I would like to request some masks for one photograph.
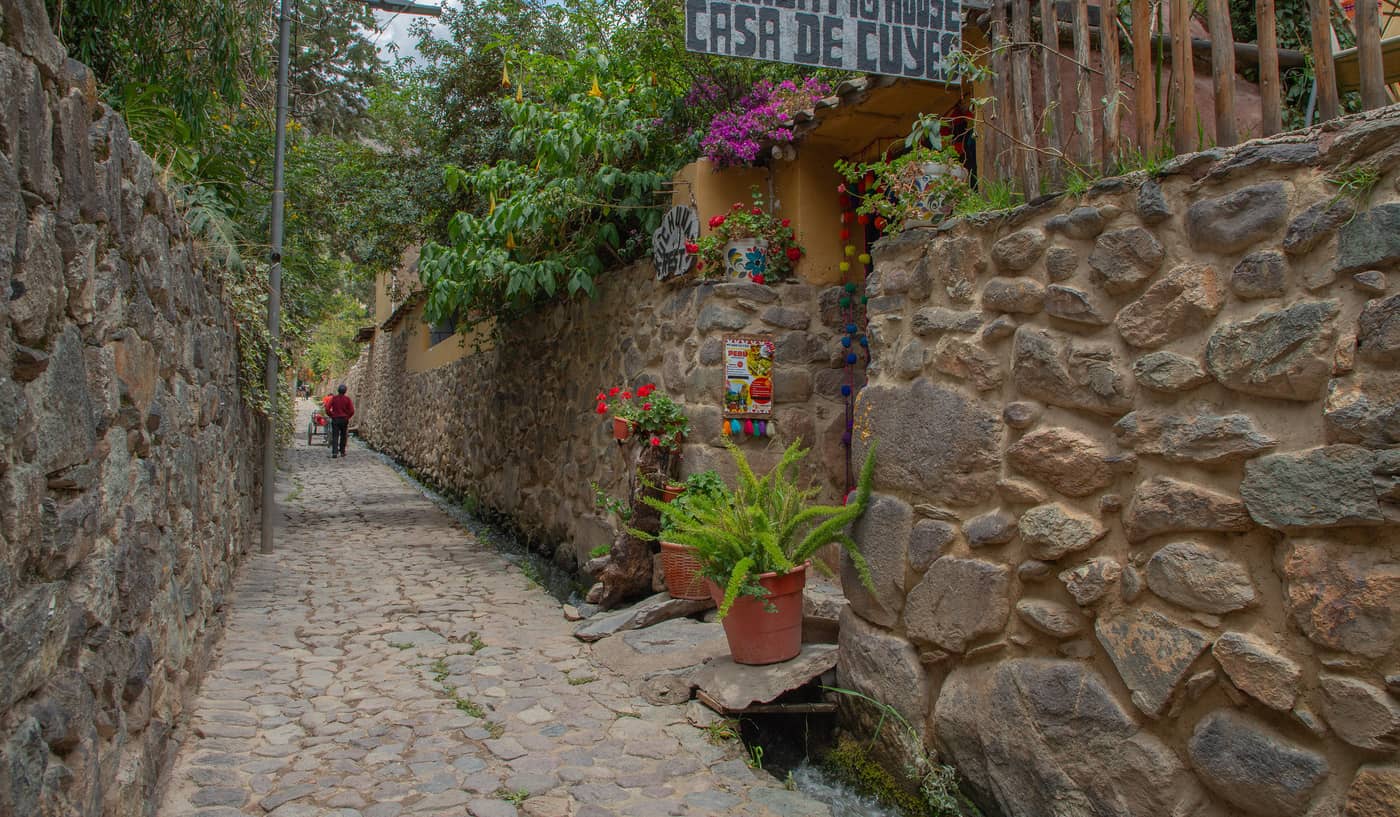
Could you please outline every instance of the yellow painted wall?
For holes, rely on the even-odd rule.
[[[404,316],[396,331],[406,333],[409,338],[406,355],[406,367],[408,371],[419,372],[437,368],[474,353],[492,348],[492,323],[488,321],[478,325],[466,332],[459,332],[440,342],[430,346],[431,336],[431,326],[423,319],[424,307],[420,305],[414,308],[409,315]]]
[[[929,83],[901,82],[874,90],[861,103],[826,112],[819,127],[795,145],[796,157],[793,161],[773,160],[767,168],[736,167],[718,170],[705,158],[692,163],[677,172],[672,204],[689,205],[693,194],[701,225],[701,235],[709,234],[708,218],[728,210],[734,201],[749,201],[751,185],[758,184],[767,198],[772,177],[772,193],[780,206],[773,212],[792,221],[798,240],[807,254],[795,267],[796,276],[807,283],[824,286],[845,282],[839,266],[844,257],[837,186],[843,181],[832,165],[838,159],[871,160],[893,142],[902,142],[918,113],[942,113],[953,107],[959,99],[958,91]],[[861,226],[850,227],[857,255],[864,251]],[[852,262],[853,272],[847,277],[859,278],[859,263]]]

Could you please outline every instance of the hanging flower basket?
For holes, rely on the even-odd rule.
[[[792,274],[794,265],[803,257],[804,251],[796,241],[791,222],[767,212],[761,192],[755,187],[752,191],[752,203],[735,202],[728,211],[714,215],[708,221],[710,232],[695,243],[687,244],[687,250],[699,254],[697,269],[702,277],[744,280],[760,284],[784,279]]]

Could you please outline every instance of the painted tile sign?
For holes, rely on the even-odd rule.
[[[686,0],[686,50],[722,56],[732,56],[942,82],[953,80],[950,56],[961,48],[962,19],[959,0]]]
[[[774,362],[775,345],[773,339],[754,337],[730,337],[725,339],[725,379],[724,416],[729,417],[767,417],[772,413],[773,399],[772,377]]]

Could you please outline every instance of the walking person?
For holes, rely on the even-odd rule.
[[[348,388],[343,384],[338,387],[337,394],[329,398],[326,404],[326,412],[331,421],[331,458],[345,456],[348,428],[348,423],[355,413],[354,404],[346,394]]]

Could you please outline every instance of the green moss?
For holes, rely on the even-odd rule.
[[[925,817],[931,813],[917,795],[907,790],[895,776],[871,759],[863,745],[847,737],[842,737],[823,759],[823,765],[830,774],[863,794],[874,797],[884,806],[896,809],[908,817]]]

